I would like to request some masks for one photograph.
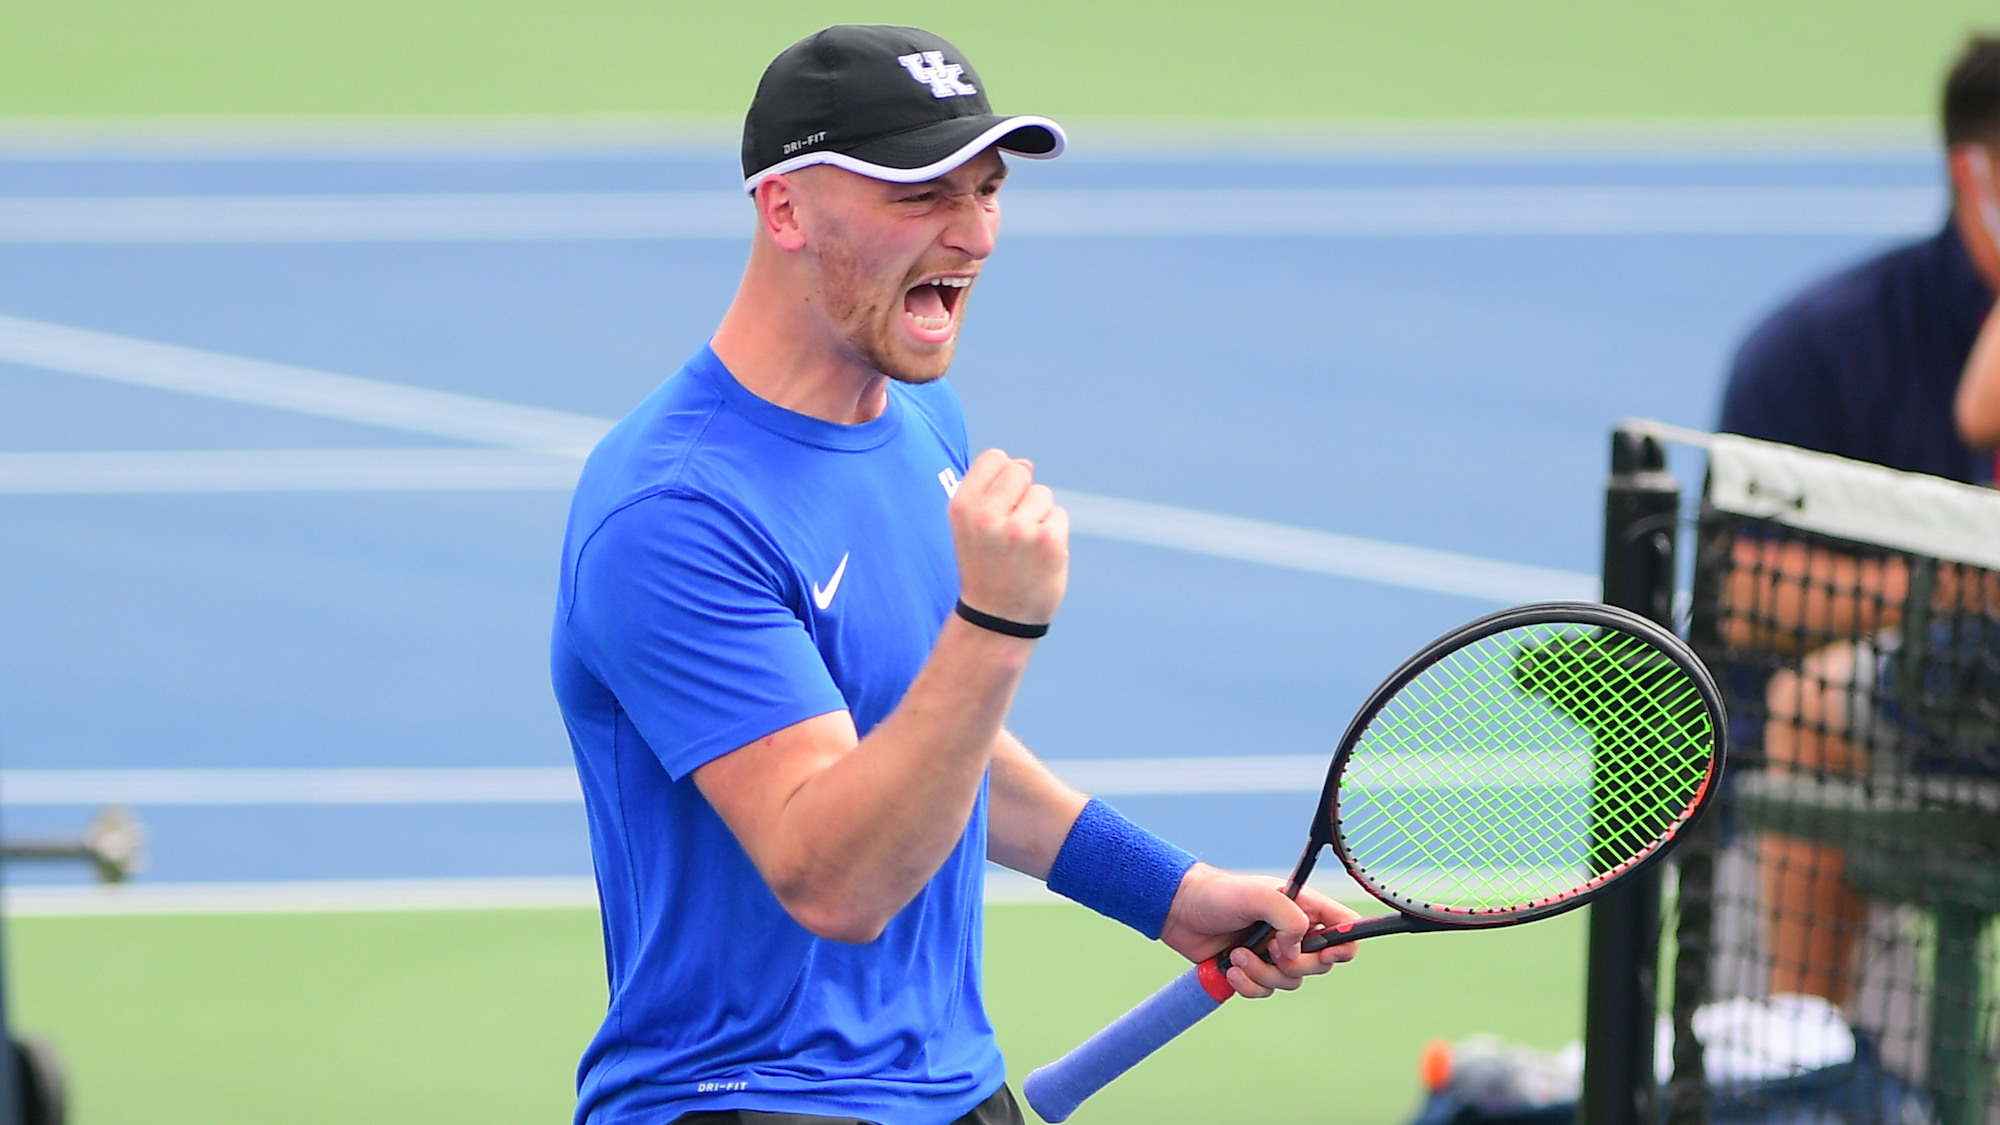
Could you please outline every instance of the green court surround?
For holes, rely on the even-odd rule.
[[[1947,56],[1975,23],[2000,24],[1992,5],[1970,0],[1929,0],[1902,4],[1792,0],[1701,0],[1669,5],[1609,4],[1596,0],[1429,0],[1373,5],[1261,0],[1226,6],[1180,0],[1079,4],[1058,0],[1024,0],[941,12],[930,22],[975,57],[1003,110],[1112,116],[1372,119],[1455,118],[1929,118]],[[186,0],[12,0],[0,8],[0,116],[632,113],[740,116],[763,64],[783,46],[829,22],[909,22],[907,6],[777,0],[754,10],[682,0]]]
[[[8,922],[10,1002],[17,1027],[52,1041],[65,1058],[74,1092],[72,1125],[186,1121],[215,1125],[471,1122],[493,1125],[567,1120],[574,1062],[603,1011],[602,965],[595,913],[584,909],[444,912],[28,918]],[[1409,1117],[1418,1099],[1416,1060],[1425,1040],[1489,1031],[1550,1049],[1575,1036],[1582,981],[1583,922],[1580,913],[1509,931],[1383,939],[1300,992],[1260,1002],[1235,1002],[1097,1097],[1075,1118],[1081,1125],[1170,1120],[1328,1120],[1350,1125],[1392,1125]],[[1177,972],[1176,955],[1076,906],[1056,904],[990,907],[987,992],[1014,1080],[1059,1054]]]

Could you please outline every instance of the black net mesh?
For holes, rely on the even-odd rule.
[[[1664,1116],[1671,1121],[2000,1125],[1994,917],[2000,910],[2000,573],[1710,510],[1700,520],[1690,635],[1724,687],[1731,715],[1731,772],[1714,813],[1679,855],[1678,893],[1665,934],[1676,1035]]]

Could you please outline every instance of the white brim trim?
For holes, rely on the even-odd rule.
[[[897,183],[917,183],[933,179],[957,167],[992,145],[1002,136],[1025,127],[1042,127],[1054,137],[1054,147],[1046,153],[1031,153],[1008,149],[1002,150],[1027,159],[1052,159],[1062,154],[1066,146],[1066,135],[1058,124],[1043,116],[1023,115],[1008,118],[992,126],[944,158],[918,168],[902,169],[873,164],[841,153],[831,151],[803,154],[787,159],[760,171],[744,181],[744,191],[751,194],[764,179],[814,165],[831,165],[872,178]]]

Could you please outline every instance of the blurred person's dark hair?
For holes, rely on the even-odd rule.
[[[2000,148],[2000,37],[1975,35],[1968,42],[1951,70],[1944,89],[1942,119],[1946,146],[1974,143]]]

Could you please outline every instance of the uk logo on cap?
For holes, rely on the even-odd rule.
[[[977,88],[961,80],[963,65],[945,63],[942,51],[931,50],[897,57],[897,61],[909,72],[913,79],[930,87],[934,98],[940,99],[978,94]]]

